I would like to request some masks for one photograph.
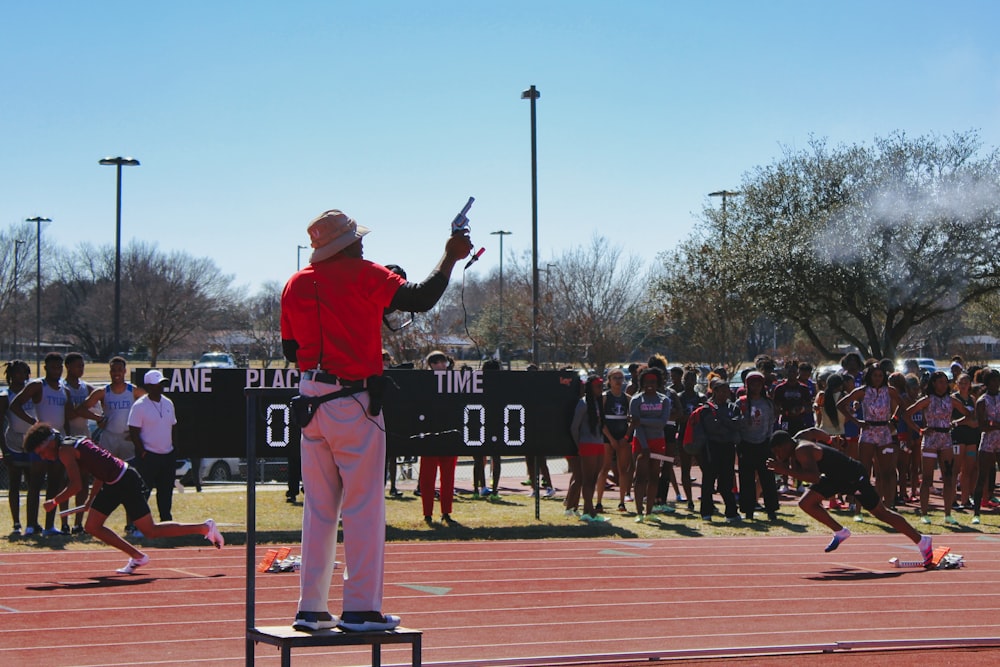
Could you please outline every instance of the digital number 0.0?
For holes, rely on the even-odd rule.
[[[486,440],[486,410],[484,406],[479,404],[469,404],[463,408],[463,439],[466,446],[473,447],[479,447],[484,445]],[[514,447],[522,446],[525,441],[525,409],[523,405],[517,404],[504,405],[503,416],[503,437],[505,446]],[[516,433],[516,437],[512,437],[512,432]]]
[[[281,403],[267,405],[266,412],[266,418],[265,439],[267,446],[274,448],[283,448],[288,446],[290,442],[290,408],[287,404]],[[275,438],[274,436],[276,432],[280,432],[280,438]]]

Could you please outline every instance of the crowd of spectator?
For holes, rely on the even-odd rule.
[[[959,516],[969,516],[970,524],[979,524],[982,510],[1000,507],[994,495],[1000,431],[1000,370],[966,365],[957,357],[952,360],[951,373],[925,371],[910,359],[899,370],[891,360],[867,359],[853,352],[841,358],[839,367],[815,374],[811,363],[792,361],[780,363],[763,354],[733,379],[720,367],[702,377],[696,367],[669,366],[660,354],[646,362],[586,377],[570,430],[578,455],[566,458],[571,480],[563,498],[566,515],[597,523],[616,513],[641,523],[685,508],[705,521],[720,519],[731,524],[763,519],[777,521],[781,501],[801,497],[806,487],[767,469],[771,435],[779,430],[793,434],[815,427],[834,437],[844,454],[860,461],[886,508],[909,507],[924,525],[932,523],[938,513],[945,524],[960,524]],[[828,507],[863,523],[867,515],[853,497],[830,497]],[[484,460],[477,465],[476,487],[485,484]],[[497,498],[497,477],[492,488],[483,486],[482,495]],[[617,509],[603,507],[607,496],[617,497]],[[932,490],[940,488],[941,501],[931,504]],[[697,431],[697,447],[684,445]],[[695,497],[696,478],[700,483],[700,497]]]

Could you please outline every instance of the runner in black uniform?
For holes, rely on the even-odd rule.
[[[840,493],[857,495],[857,501],[875,517],[886,523],[918,545],[925,564],[929,563],[933,554],[932,541],[929,536],[922,536],[899,514],[885,507],[875,489],[871,484],[861,462],[851,458],[829,445],[835,438],[817,428],[810,428],[799,432],[793,437],[783,430],[772,434],[770,444],[775,457],[767,462],[767,468],[779,474],[786,474],[810,483],[810,488],[798,504],[807,514],[834,531],[833,539],[824,551],[831,552],[850,536],[850,531],[829,515],[821,502]],[[790,467],[784,464],[785,459],[790,461]]]

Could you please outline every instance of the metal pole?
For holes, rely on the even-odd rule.
[[[521,98],[530,100],[531,150],[532,214],[532,297],[533,301],[532,314],[532,363],[538,364],[538,356],[539,282],[537,236],[537,141],[536,126],[536,101],[540,96],[540,92],[532,84],[529,89],[523,92]]]
[[[51,222],[51,219],[43,217],[37,216],[33,218],[26,219],[27,222],[36,222],[36,350],[35,354],[36,358],[36,377],[41,377],[41,348],[40,344],[41,340],[40,332],[41,326],[41,274],[40,269],[41,263],[40,240],[41,222]]]
[[[722,216],[721,233],[722,237],[721,241],[724,245],[726,243],[727,229],[727,198],[733,196],[740,195],[741,193],[737,191],[720,190],[715,192],[709,193],[709,196],[714,197],[721,197],[722,201]]]
[[[504,236],[513,234],[509,231],[498,230],[490,233],[493,235],[498,235],[500,242],[499,286],[499,313],[498,336],[498,350],[502,358],[503,319],[503,299],[504,295],[503,266],[503,244]]]
[[[722,249],[725,250],[727,245],[727,198],[731,196],[735,196],[742,193],[735,191],[729,191],[725,189],[708,194],[712,197],[722,197],[721,244]],[[721,345],[725,346],[728,339],[727,313],[724,307],[720,314],[720,324],[722,335],[721,337],[722,341]],[[728,289],[728,277],[725,273],[728,259],[724,259],[720,266],[723,297],[725,300]],[[720,362],[725,362],[727,354],[724,346],[720,351]]]
[[[122,165],[120,161],[116,165],[116,242],[115,265],[114,312],[114,345],[111,357],[120,354],[121,287],[121,204],[122,182]]]
[[[18,295],[19,254],[19,248],[26,242],[22,240],[15,240],[13,288],[12,300],[16,300]],[[13,303],[13,343],[12,358],[18,359],[18,335],[19,313],[20,309],[17,303]]]
[[[130,157],[107,157],[98,161],[100,165],[108,166],[112,165],[116,166],[116,236],[115,269],[114,312],[114,335],[112,356],[121,354],[120,335],[121,307],[121,212],[122,190],[122,166],[139,166],[139,161]]]
[[[301,250],[309,248],[311,246],[297,245],[297,271],[301,269]]]

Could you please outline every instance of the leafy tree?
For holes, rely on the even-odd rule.
[[[714,247],[709,241],[695,237],[683,243],[674,254],[660,256],[665,273],[652,290],[662,304],[663,316],[669,331],[667,338],[670,355],[691,361],[701,361],[735,370],[748,357],[748,348],[758,316],[744,294],[739,291],[740,283],[731,279],[727,264],[720,257],[721,248]]]
[[[876,139],[873,145],[828,146],[825,141],[813,139],[806,150],[786,150],[783,157],[746,175],[726,221],[720,221],[718,211],[706,209],[705,218],[714,230],[716,248],[726,241],[726,251],[719,259],[731,269],[731,278],[746,295],[748,305],[778,320],[790,319],[826,358],[837,358],[839,344],[851,344],[872,358],[891,357],[912,328],[954,312],[1000,290],[1000,257],[995,251],[1000,232],[1000,154],[994,149],[983,154],[977,133],[969,132],[948,136],[908,137],[900,133]]]

